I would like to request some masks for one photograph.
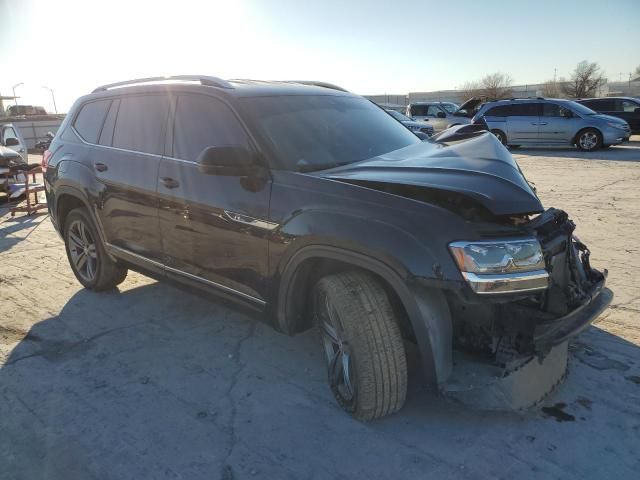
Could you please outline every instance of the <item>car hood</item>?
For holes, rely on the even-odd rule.
[[[492,134],[487,133],[471,139],[450,144],[427,141],[367,160],[327,170],[314,172],[313,175],[375,188],[375,185],[387,184],[404,185],[432,190],[457,193],[479,203],[495,215],[514,215],[543,212],[543,206],[509,152]]]
[[[623,125],[627,123],[626,121],[618,117],[616,117],[604,114],[595,114],[597,115],[592,115],[591,118],[595,118],[601,120],[613,123],[615,123]]]
[[[428,121],[423,121],[419,122],[410,120],[404,120],[400,122],[407,127],[422,128],[429,127],[433,128],[434,127],[427,122]]]
[[[458,109],[454,114],[462,110],[464,110],[468,112],[473,110],[480,104],[486,100],[486,98],[482,97],[472,97],[464,102]]]

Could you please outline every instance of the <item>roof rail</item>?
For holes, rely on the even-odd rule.
[[[527,97],[512,97],[504,100],[521,100],[532,99],[545,100],[545,97],[540,97],[531,96]]]
[[[190,75],[178,75],[174,76],[150,77],[147,78],[135,79],[108,84],[100,86],[93,90],[92,93],[109,90],[109,89],[138,84],[154,82],[169,81],[199,81],[203,85],[230,89],[234,88],[228,81],[212,76]]]
[[[334,84],[329,83],[320,81],[293,80],[285,80],[284,83],[296,83],[304,85],[315,86],[337,90],[345,92],[348,92],[348,90]]]

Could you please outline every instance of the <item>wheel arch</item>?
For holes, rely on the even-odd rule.
[[[574,136],[572,140],[572,144],[575,145],[578,143],[578,139],[581,134],[586,130],[594,130],[599,134],[601,143],[603,142],[604,138],[603,134],[600,128],[593,126],[587,126],[579,129]]]
[[[79,189],[70,185],[60,185],[56,188],[55,197],[55,202],[52,209],[55,216],[55,220],[54,224],[62,237],[64,234],[64,223],[69,212],[75,208],[85,208],[93,221],[101,241],[107,243],[102,225],[96,212],[91,206],[90,202],[86,195]]]
[[[312,324],[309,307],[309,294],[315,282],[325,275],[348,269],[358,269],[374,275],[381,283],[387,292],[403,335],[414,337],[418,345],[424,374],[430,386],[435,389],[449,376],[452,366],[452,344],[451,321],[448,305],[442,292],[436,289],[421,290],[421,295],[416,295],[416,291],[410,287],[410,281],[407,272],[402,272],[379,260],[357,252],[330,246],[307,246],[295,253],[288,262],[281,274],[274,312],[276,327],[285,333],[294,334],[311,328]]]

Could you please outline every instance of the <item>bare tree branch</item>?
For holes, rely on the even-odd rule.
[[[460,88],[460,100],[464,101],[472,97],[486,97],[490,101],[512,97],[512,89],[511,91],[512,80],[509,75],[498,72],[484,76],[480,81],[467,82]]]
[[[591,63],[585,60],[579,63],[576,67],[569,80],[561,79],[562,87],[563,92],[570,98],[581,98],[595,96],[599,88],[606,83],[606,79],[603,75],[602,71],[597,63],[593,62]]]

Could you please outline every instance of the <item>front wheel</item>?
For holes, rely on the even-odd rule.
[[[64,239],[68,259],[73,272],[77,279],[84,287],[97,291],[111,289],[123,282],[127,274],[127,269],[117,264],[108,257],[91,218],[85,209],[79,208],[71,211],[66,217],[64,227]]]
[[[595,129],[591,128],[587,128],[579,133],[577,137],[576,145],[579,150],[586,151],[593,151],[597,149],[602,143],[602,137],[599,131]]]
[[[498,129],[494,129],[490,131],[503,145],[507,145],[507,138],[504,132]]]
[[[372,420],[398,411],[405,403],[407,387],[407,362],[401,333],[386,292],[379,282],[369,274],[356,271],[350,271],[324,277],[316,285],[314,295],[314,311],[315,321],[321,333],[328,369],[328,378],[331,389],[339,405],[359,420]]]

